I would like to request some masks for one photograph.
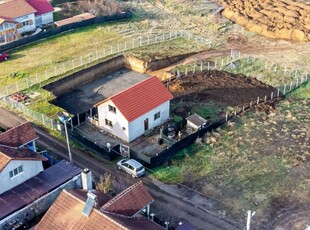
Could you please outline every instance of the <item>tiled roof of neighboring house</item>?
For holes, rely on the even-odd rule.
[[[126,121],[130,122],[134,120],[147,112],[148,112],[173,98],[173,95],[171,94],[157,77],[153,76],[141,82],[136,84],[129,88],[97,104],[98,105],[105,102],[110,99],[116,106],[124,116],[128,120]]]
[[[19,149],[15,148],[5,147],[0,146],[0,172],[4,169],[7,164],[12,160],[23,160],[42,161],[46,161],[47,159],[39,154],[30,150],[26,148]]]
[[[72,229],[77,229],[90,230],[94,229],[99,230],[120,230],[124,229],[145,230],[162,230],[163,228],[150,220],[140,215],[138,215],[134,218],[112,213],[108,213],[102,212],[96,208],[92,210],[89,216],[86,216],[82,211],[84,207],[87,194],[86,190],[83,194],[79,189],[78,193],[74,190],[70,191],[64,190],[34,229],[38,230],[48,230],[57,229],[61,230]],[[98,206],[100,206],[100,200],[102,200],[101,196],[107,196],[97,192]],[[81,195],[85,195],[82,199]]]
[[[19,147],[32,141],[38,138],[38,137],[35,131],[30,122],[25,123],[12,128],[0,134],[0,144],[15,147]]]
[[[81,14],[65,19],[57,21],[55,23],[58,27],[69,24],[82,21],[90,19],[96,17],[92,14],[88,13],[85,13]]]
[[[54,11],[54,7],[48,2],[50,1],[44,0],[27,0],[27,1],[37,12],[35,13],[36,17],[37,15],[41,15],[47,13],[52,12]]]
[[[2,16],[0,16],[0,24],[4,23],[5,22],[18,23],[16,21],[10,18]]]
[[[0,220],[20,209],[30,204],[40,197],[50,192],[58,187],[68,181],[75,176],[81,173],[82,170],[76,166],[72,165],[68,162],[63,160],[40,173],[36,176],[17,186],[10,190],[5,192],[0,195]]]
[[[12,0],[0,4],[0,14],[1,18],[2,16],[14,19],[19,17],[27,15],[33,13],[37,12],[35,9],[24,0]]]
[[[113,198],[111,200],[101,207],[100,211],[104,212],[121,214],[122,215],[131,217],[133,216],[144,208],[148,205],[154,201],[146,189],[143,185],[141,181],[126,189]]]

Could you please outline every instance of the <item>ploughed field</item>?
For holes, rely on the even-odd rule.
[[[277,90],[271,86],[265,84],[254,78],[250,78],[239,74],[232,74],[225,72],[214,70],[200,73],[190,74],[188,76],[176,79],[170,83],[170,90],[175,98],[171,101],[172,113],[182,117],[188,116],[189,112],[193,113],[195,112],[204,117],[212,120],[218,118],[217,116],[224,114],[227,107],[236,107],[240,108],[249,106],[250,102],[256,102],[258,97],[262,100],[266,95],[268,99],[271,95],[271,92],[277,93]]]
[[[251,31],[269,38],[282,39],[298,41],[310,41],[310,5],[305,3],[288,0],[276,0],[278,1],[270,0],[218,0],[219,4],[225,7],[222,15],[231,20]]]

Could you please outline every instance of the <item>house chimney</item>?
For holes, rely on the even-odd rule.
[[[92,182],[92,175],[91,171],[87,168],[86,168],[82,171],[81,175],[82,179],[82,188],[85,190],[91,190],[93,189]]]
[[[84,206],[83,211],[82,209],[83,214],[84,214],[88,217],[89,217],[91,213],[93,208],[97,206],[98,202],[97,201],[97,196],[93,193],[90,191],[87,194],[87,199]]]

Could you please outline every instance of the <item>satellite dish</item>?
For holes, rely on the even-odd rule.
[[[109,143],[106,144],[108,149],[109,148],[111,147],[111,144]]]

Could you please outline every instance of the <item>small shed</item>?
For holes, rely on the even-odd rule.
[[[191,115],[186,118],[187,122],[187,126],[196,130],[200,129],[198,128],[200,127],[207,122],[207,120],[195,113]]]

